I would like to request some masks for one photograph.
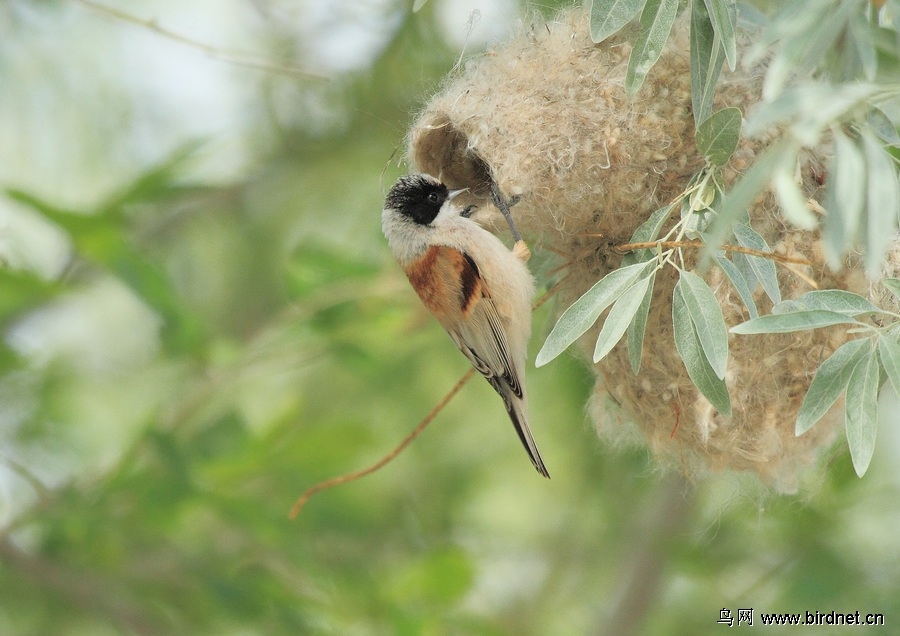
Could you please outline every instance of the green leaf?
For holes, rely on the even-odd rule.
[[[667,40],[676,16],[678,5],[678,0],[647,0],[640,17],[641,32],[633,47],[629,60],[626,72],[625,85],[627,94],[630,98],[634,96],[642,84],[647,74],[658,59]]]
[[[590,15],[590,27],[592,42],[598,43],[613,35],[637,16],[647,0],[593,0]]]
[[[652,299],[656,273],[655,271],[648,277],[649,283],[643,299],[635,315],[635,317],[628,327],[626,336],[630,363],[634,373],[638,374],[640,370],[642,357],[642,346]]]
[[[777,277],[777,273],[774,262],[767,258],[749,255],[745,255],[756,276],[769,298],[776,304],[781,301],[781,295]],[[736,223],[733,227],[734,236],[740,246],[762,252],[771,252],[770,247],[764,239],[748,225],[741,223]]]
[[[845,343],[820,365],[806,394],[799,410],[795,426],[795,435],[802,435],[820,420],[845,390],[853,370],[863,358],[870,343],[869,339],[856,339]]]
[[[724,256],[725,255],[717,254],[713,258],[729,279],[749,312],[751,318],[755,318],[759,315],[753,299],[753,292],[745,277],[734,263]],[[756,280],[754,276],[754,285]]]
[[[701,123],[697,130],[696,137],[696,143],[699,151],[712,165],[722,166],[727,163],[736,149],[740,136],[742,117],[740,109],[735,107],[730,107],[718,111]]]
[[[881,280],[881,284],[897,298],[900,299],[900,279],[894,278],[885,278]]]
[[[816,290],[808,292],[796,300],[787,300],[777,304],[771,310],[771,314],[783,314],[794,312],[821,310],[835,312],[849,316],[855,316],[868,313],[883,313],[883,310],[876,306],[860,295],[844,290],[833,289],[829,290]]]
[[[655,241],[658,237],[661,230],[671,213],[672,209],[672,205],[666,205],[653,212],[649,218],[639,225],[630,238],[629,243],[644,243]],[[623,266],[645,261],[656,255],[652,249],[645,248],[631,252],[624,256],[622,262]]]
[[[881,363],[894,389],[895,394],[900,395],[900,345],[888,335],[882,335],[878,340],[878,350]]]
[[[602,327],[596,343],[593,359],[594,364],[606,356],[621,339],[637,313],[650,285],[650,276],[639,280],[621,295],[613,305]]]
[[[843,314],[831,311],[817,310],[811,310],[792,313],[776,314],[758,317],[735,326],[730,329],[731,333],[744,335],[770,333],[784,333],[824,327],[840,324],[862,324]]]
[[[875,351],[870,350],[867,356],[857,364],[850,376],[846,391],[845,410],[846,433],[853,466],[858,476],[862,477],[867,470],[874,452],[877,424],[878,409],[877,398],[880,381],[879,365]]]
[[[713,100],[715,89],[725,57],[720,42],[716,37],[711,19],[704,0],[692,0],[690,35],[690,71],[692,108],[696,127],[709,117],[712,112]]]
[[[76,240],[82,236],[95,233],[109,225],[109,219],[103,218],[80,211],[58,207],[48,201],[27,192],[11,187],[4,192],[11,199],[30,208],[39,213],[69,233],[72,238]]]
[[[878,278],[884,261],[884,256],[890,244],[896,237],[898,215],[900,215],[900,183],[894,161],[874,135],[864,128],[861,133],[867,170],[867,199],[865,223],[866,230],[865,262],[867,273],[872,280]]]
[[[414,13],[417,12],[422,9],[427,2],[429,0],[414,0],[412,10]]]
[[[125,208],[130,204],[145,204],[154,200],[164,199],[181,190],[180,179],[188,166],[189,162],[206,142],[194,139],[183,143],[161,161],[152,166],[123,188],[101,203],[96,212],[96,216],[107,216],[121,219]]]
[[[535,361],[536,366],[542,366],[556,357],[592,326],[603,311],[614,302],[640,277],[656,266],[655,261],[647,261],[618,269],[610,273],[597,283],[577,300],[562,314],[546,340]]]
[[[728,418],[731,414],[731,404],[726,384],[716,373],[710,365],[701,345],[692,320],[680,289],[676,286],[673,295],[673,318],[674,338],[677,351],[682,360],[691,379],[700,392],[706,397],[717,411]]]
[[[34,273],[26,270],[17,270],[6,267],[0,267],[0,322],[6,322],[35,308],[58,295],[66,289],[62,283],[47,281]]]
[[[834,141],[834,155],[829,163],[828,170],[829,177],[826,188],[825,203],[828,213],[825,218],[823,233],[826,250],[826,259],[831,269],[838,269],[841,265],[841,256],[855,243],[862,214],[864,200],[865,164],[862,153],[852,141],[838,128],[834,128],[832,132]]]
[[[737,49],[735,28],[737,17],[736,0],[704,0],[716,34],[721,41],[730,70],[734,72],[736,65]]]
[[[728,353],[728,340],[727,329],[720,306],[713,292],[702,278],[692,272],[683,270],[675,289],[681,294],[707,360],[719,379],[724,379],[727,365]]]
[[[796,162],[786,162],[773,173],[771,185],[784,216],[795,225],[803,229],[810,230],[815,229],[818,224],[817,218],[808,208],[806,199],[800,191],[795,174]]]

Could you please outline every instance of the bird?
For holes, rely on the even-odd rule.
[[[421,301],[447,332],[456,346],[502,398],[509,417],[536,470],[545,477],[549,475],[529,427],[524,376],[528,340],[531,332],[531,307],[535,289],[534,280],[526,264],[530,252],[515,230],[508,209],[495,188],[492,198],[510,222],[517,243],[510,251],[500,239],[469,218],[474,206],[463,207],[456,200],[466,189],[450,189],[438,179],[428,174],[411,174],[400,178],[387,193],[382,214],[382,229],[390,249]]]

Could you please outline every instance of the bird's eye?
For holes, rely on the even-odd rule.
[[[438,193],[434,192],[430,192],[427,196],[427,201],[432,204],[436,204],[439,203],[439,197]]]

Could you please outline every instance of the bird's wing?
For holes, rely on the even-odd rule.
[[[462,352],[502,398],[519,437],[538,472],[545,477],[549,476],[527,422],[523,387],[517,367],[523,362],[513,357],[504,325],[475,261],[465,252],[446,246],[432,246],[406,269],[411,283],[425,305],[442,325]]]
[[[505,328],[475,261],[463,251],[447,246],[433,246],[408,267],[408,275],[411,283],[425,305],[444,327],[458,347],[478,371],[493,384],[497,383],[506,387],[518,398],[523,398],[523,390],[517,369],[517,362],[512,355]],[[501,394],[500,387],[494,386]]]

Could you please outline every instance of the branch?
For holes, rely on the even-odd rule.
[[[671,546],[681,539],[680,535],[689,519],[692,508],[692,493],[686,491],[688,484],[683,476],[673,474],[663,481],[657,492],[657,499],[648,513],[634,515],[633,524],[637,530],[630,551],[624,558],[625,570],[619,578],[623,583],[620,596],[612,606],[610,612],[598,620],[593,633],[626,636],[643,633],[642,626],[659,598]]]
[[[302,79],[326,80],[325,76],[288,65],[277,64],[264,60],[241,54],[231,53],[188,37],[160,26],[155,20],[146,20],[120,10],[92,0],[70,0],[85,8],[107,16],[148,30],[156,34],[176,42],[204,52],[212,58],[232,64],[268,72],[276,73]]]
[[[334,477],[318,483],[309,488],[298,497],[288,514],[289,519],[294,519],[312,496],[320,492],[342,484],[354,481],[373,473],[392,461],[412,443],[472,377],[475,371],[474,367],[467,371],[441,400],[394,449],[373,464],[363,469]],[[554,295],[566,277],[552,286],[534,305],[532,311],[538,308]]]
[[[122,587],[120,582],[102,579],[90,573],[68,569],[50,560],[26,553],[7,539],[0,540],[0,562],[15,572],[14,577],[25,583],[30,583],[59,594],[77,608],[87,612],[96,612],[101,620],[112,618],[129,632],[142,636],[152,636],[160,633],[161,625],[149,616],[142,614],[139,608],[132,603],[118,600],[121,596]]]
[[[469,369],[442,399],[394,449],[373,464],[363,469],[339,476],[320,482],[309,488],[296,500],[288,515],[289,519],[294,519],[311,497],[321,491],[349,482],[355,481],[375,472],[396,458],[431,422],[468,381],[474,375],[475,367]]]
[[[621,253],[633,251],[640,249],[652,249],[658,246],[665,248],[702,248],[706,246],[702,241],[648,241],[650,242],[630,243],[615,245],[614,249]],[[771,252],[766,252],[740,246],[725,244],[718,248],[726,251],[735,252],[768,259],[784,263],[790,263],[811,266],[810,262],[806,260],[787,256]]]

